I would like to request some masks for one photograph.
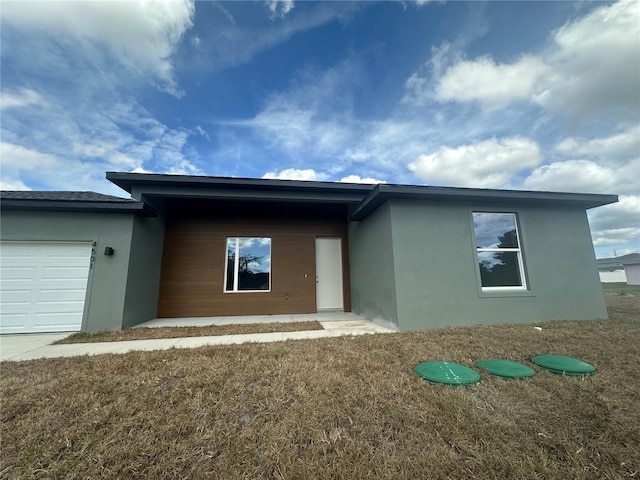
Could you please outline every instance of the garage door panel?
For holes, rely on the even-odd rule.
[[[0,280],[0,289],[3,293],[7,292],[20,291],[31,291],[32,287],[33,280],[27,279],[8,279],[4,278]]]
[[[31,290],[21,290],[15,289],[11,290],[2,288],[2,293],[3,297],[2,301],[3,311],[4,312],[6,308],[14,305],[19,306],[27,305],[31,302],[32,294]]]
[[[85,294],[85,290],[81,288],[76,288],[74,289],[54,289],[48,290],[42,289],[39,293],[39,303],[71,302],[84,302]]]
[[[81,246],[90,249],[90,244],[86,242],[51,242],[49,243],[43,243],[41,247],[45,250],[47,256],[62,256],[73,257],[77,256],[78,247]]]
[[[37,315],[50,313],[55,314],[67,313],[72,315],[82,311],[84,301],[40,301],[33,307]]]
[[[86,285],[86,274],[84,278],[80,277],[72,278],[42,278],[38,281],[42,285],[42,289],[49,290],[56,290],[79,289],[84,289]]]
[[[51,266],[49,267],[44,267],[42,278],[44,280],[52,280],[56,281],[65,280],[74,280],[82,279],[86,278],[86,274],[88,270],[88,266],[86,267],[57,267]]]
[[[46,266],[52,265],[57,266],[69,266],[88,267],[89,261],[89,257],[70,257],[66,255],[62,256],[58,255],[49,255],[45,257],[44,256],[42,264]]]
[[[78,330],[77,325],[81,324],[82,320],[82,315],[72,315],[62,312],[64,313],[42,313],[35,316],[33,323],[33,327],[39,331],[54,332],[61,332]]]
[[[23,313],[15,313],[17,314],[5,313],[3,311],[2,318],[2,327],[3,333],[22,333],[26,332],[26,324],[27,316]]]
[[[28,281],[32,280],[35,274],[36,270],[36,266],[29,267],[25,267],[11,266],[5,267],[4,264],[0,271],[0,275],[3,282],[6,280],[14,280],[23,279]]]
[[[0,333],[22,333],[72,331],[80,330],[82,321],[92,247],[90,243],[30,242],[0,242],[0,249]]]
[[[34,259],[38,257],[39,244],[35,244],[30,242],[3,242],[3,245],[10,245],[11,250],[11,254],[9,258],[19,258],[23,259],[28,258]],[[38,248],[34,248],[35,245]]]

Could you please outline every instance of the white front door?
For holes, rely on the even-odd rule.
[[[4,242],[0,243],[0,334],[79,331],[81,329],[92,247],[92,243],[52,242]]]
[[[344,306],[343,301],[343,283],[341,238],[316,238],[316,280],[317,310],[343,310]]]

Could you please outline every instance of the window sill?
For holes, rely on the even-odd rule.
[[[481,290],[477,293],[479,298],[494,298],[517,297],[534,297],[535,293],[529,290],[511,289],[505,288],[507,289],[501,289]]]
[[[233,294],[252,293],[269,293],[272,291],[268,290],[239,290],[237,291],[225,291],[222,293],[229,294]]]

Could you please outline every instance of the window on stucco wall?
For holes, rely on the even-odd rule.
[[[270,292],[271,243],[271,239],[264,237],[228,237],[226,245],[225,293],[240,292]]]
[[[483,292],[484,291],[526,290],[523,259],[518,229],[516,213],[473,212],[473,223],[475,236],[477,260]]]

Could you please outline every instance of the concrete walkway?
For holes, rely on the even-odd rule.
[[[210,345],[223,345],[247,343],[263,343],[290,340],[307,339],[379,333],[391,333],[395,331],[349,313],[345,319],[334,316],[331,320],[323,320],[315,313],[313,320],[319,320],[325,330],[229,335],[112,342],[67,344],[63,345],[51,345],[54,341],[67,337],[69,333],[42,334],[0,335],[0,361],[20,361],[46,358],[67,357],[138,351],[164,350],[174,348],[193,348]],[[140,326],[193,326],[182,319],[162,319],[149,322]],[[236,319],[234,323],[258,323],[256,317],[227,317]],[[222,317],[210,317],[208,321],[223,322]],[[274,319],[279,316],[266,316],[271,322],[282,321]],[[227,323],[201,323],[197,326],[216,324],[229,324]],[[197,322],[207,321],[202,319]]]
[[[303,322],[307,321],[332,322],[358,321],[371,323],[365,318],[351,312],[331,311],[318,312],[320,313],[304,314],[255,315],[243,316],[192,317],[178,318],[161,318],[142,323],[131,328],[177,327],[180,326],[198,327],[215,325],[215,326],[235,324],[278,323]]]

